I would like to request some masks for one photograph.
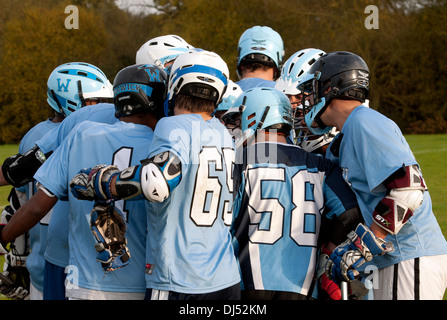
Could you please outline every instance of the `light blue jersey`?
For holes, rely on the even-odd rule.
[[[121,121],[111,125],[85,121],[73,130],[45,163],[41,167],[35,175],[36,180],[61,199],[69,199],[70,210],[68,218],[69,224],[68,240],[69,246],[69,273],[66,280],[72,281],[73,285],[69,284],[66,291],[68,297],[76,296],[75,284],[82,288],[104,291],[143,293],[146,289],[144,274],[145,266],[146,220],[145,200],[128,202],[118,201],[114,204],[126,215],[128,247],[131,255],[130,264],[123,268],[109,272],[105,275],[100,263],[96,259],[97,253],[94,247],[95,241],[90,229],[90,215],[94,202],[75,199],[70,191],[69,182],[81,169],[92,167],[98,164],[116,164],[121,170],[130,166],[138,164],[140,160],[148,158],[150,145],[153,137],[153,132],[149,127]]]
[[[274,88],[276,83],[275,81],[260,79],[262,78],[245,78],[236,82],[244,92],[249,89],[256,87],[269,87]]]
[[[44,257],[45,247],[47,237],[48,221],[51,215],[51,210],[39,223],[29,230],[29,243],[31,252],[27,258],[26,265],[30,275],[30,281],[37,290],[43,292],[44,272],[45,261]],[[36,141],[46,134],[46,133],[60,124],[61,123],[52,122],[50,119],[41,122],[29,130],[22,139],[19,146],[19,153],[23,154],[35,146]],[[35,191],[35,182],[31,182],[18,190],[27,193],[27,199],[30,199],[33,195]],[[64,208],[64,203],[62,202],[55,206],[53,210],[59,210]]]
[[[291,144],[271,143],[258,143],[243,149],[238,158],[234,172],[235,189],[237,193],[234,204],[232,231],[235,253],[238,259],[243,283],[243,290],[261,290],[282,291],[317,296],[313,284],[318,254],[320,228],[323,215],[329,219],[334,219],[350,209],[357,207],[355,196],[343,179],[341,169],[330,161],[320,156],[308,153],[299,147]]]
[[[64,119],[60,126],[48,132],[40,139],[35,143],[44,154],[48,153],[57,149],[57,148],[74,127],[80,123],[87,120],[110,124],[117,122],[118,120],[115,116],[115,109],[114,104],[102,103],[100,104],[86,106],[77,110]],[[45,254],[45,259],[55,265],[61,267],[65,268],[68,264],[69,255],[68,250],[68,222],[67,224],[68,210],[65,216],[62,214],[52,215],[50,221],[48,228],[48,236]]]
[[[397,125],[391,120],[374,110],[360,105],[348,117],[340,133],[333,141],[327,151],[327,158],[338,161],[344,172],[344,178],[349,183],[356,194],[363,216],[367,225],[372,225],[372,214],[377,204],[386,194],[386,190],[382,182],[404,165],[406,166],[417,164],[415,157]],[[409,220],[396,235],[388,235],[385,241],[392,241],[395,251],[384,255],[375,257],[370,263],[380,268],[388,267],[401,261],[429,255],[447,254],[447,244],[432,210],[432,204],[429,192],[425,190],[423,203]],[[338,157],[335,145],[339,144]]]
[[[44,154],[55,150],[61,144],[64,139],[73,128],[80,123],[87,120],[103,123],[113,124],[119,120],[115,116],[115,109],[114,104],[104,103],[86,106],[77,110],[64,119],[60,126],[50,131],[35,143]]]
[[[186,114],[161,119],[156,126],[150,158],[167,150],[177,155],[181,161],[182,178],[180,182],[163,203],[148,203],[148,244],[146,280],[148,288],[191,294],[197,294],[214,292],[237,284],[240,279],[231,241],[229,229],[232,218],[232,179],[231,172],[234,155],[232,139],[225,127],[216,118],[206,121],[198,114]]]

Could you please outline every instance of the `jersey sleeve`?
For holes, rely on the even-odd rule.
[[[191,134],[187,127],[180,125],[176,125],[180,123],[171,120],[175,117],[171,117],[169,118],[163,118],[158,122],[154,132],[154,137],[151,146],[151,151],[149,157],[150,158],[154,157],[166,151],[172,152],[180,159],[182,166],[182,172],[186,171],[192,159],[190,159]]]
[[[378,189],[385,180],[404,165],[411,165],[416,163],[413,155],[398,126],[391,120],[384,117],[368,117],[368,113],[363,113],[350,126],[350,130],[349,134],[353,137],[352,141],[354,145],[355,155],[358,161],[357,162],[367,179],[370,192],[379,191],[383,191]]]
[[[68,200],[68,170],[70,147],[76,137],[76,132],[73,131],[63,140],[61,144],[43,164],[35,174],[33,178],[55,195],[59,199],[64,200]]]
[[[59,126],[53,129],[40,139],[36,143],[40,150],[45,154],[56,149],[64,139],[77,125],[86,120],[112,124],[118,121],[114,114],[114,108],[113,104],[99,104],[95,105],[87,106],[75,111],[65,118]]]

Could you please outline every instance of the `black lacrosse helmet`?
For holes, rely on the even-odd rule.
[[[370,73],[366,62],[359,56],[353,53],[344,51],[329,52],[322,56],[315,62],[304,76],[301,83],[298,87],[304,94],[302,103],[306,114],[305,119],[307,125],[314,134],[322,134],[327,132],[331,129],[321,122],[320,117],[326,109],[333,99],[352,100],[356,100],[363,102],[367,99],[369,92]],[[314,120],[323,131],[316,132],[311,125]]]
[[[159,120],[164,116],[164,101],[166,97],[167,85],[167,74],[163,69],[155,65],[143,64],[136,64],[125,68],[118,72],[115,78],[113,86],[115,110],[115,116],[118,118],[139,113],[151,111]]]

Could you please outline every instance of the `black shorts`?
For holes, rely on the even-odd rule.
[[[242,300],[310,300],[310,297],[298,293],[292,292],[281,291],[261,290],[243,290],[241,293]]]

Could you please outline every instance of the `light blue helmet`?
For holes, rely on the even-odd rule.
[[[256,62],[276,68],[278,77],[281,68],[281,64],[284,56],[284,46],[283,41],[279,33],[267,26],[255,26],[244,31],[239,40],[238,45],[237,66],[238,74],[240,74],[240,64],[244,61]]]
[[[239,85],[235,83],[231,80],[228,80],[228,83],[227,88],[224,95],[223,95],[221,103],[217,106],[217,111],[228,111],[233,105],[238,96],[243,93],[243,92]]]
[[[292,128],[292,109],[290,101],[285,94],[274,88],[255,87],[246,91],[237,98],[234,104],[234,107],[238,107],[241,112],[241,118],[242,142],[248,139],[255,134],[257,130],[273,129],[290,132]]]
[[[278,80],[276,81],[275,88],[279,90],[288,95],[296,95],[302,93],[298,88],[298,86],[302,77],[310,68],[316,60],[320,57],[326,53],[319,49],[308,48],[299,51],[293,54],[284,64],[281,70],[281,74]]]
[[[113,88],[106,76],[100,69],[95,66],[88,63],[77,62],[63,64],[54,69],[50,75],[47,82],[47,101],[51,107],[59,113],[67,116],[81,107],[85,106],[85,100],[94,99],[113,99]]]

